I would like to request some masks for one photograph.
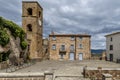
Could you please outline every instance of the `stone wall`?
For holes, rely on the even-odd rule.
[[[98,69],[92,69],[88,68],[84,69],[83,73],[84,75],[84,77],[91,78],[92,79],[96,79],[94,80],[98,79],[96,80],[102,80],[103,74],[108,74],[112,75],[112,79],[115,80],[120,80],[120,69],[103,69],[99,67]]]
[[[16,78],[0,78],[0,80],[44,80],[44,77],[18,77]]]
[[[8,67],[7,62],[8,61],[3,61],[5,62],[1,62],[0,65],[0,69],[4,69]]]
[[[0,73],[0,80],[53,80],[53,74],[51,73]]]

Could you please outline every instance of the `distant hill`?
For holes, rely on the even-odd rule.
[[[98,54],[100,54],[104,51],[106,50],[104,49],[91,49],[91,53]]]

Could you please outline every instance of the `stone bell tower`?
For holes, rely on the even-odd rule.
[[[22,26],[27,36],[27,40],[29,45],[28,46],[28,53],[30,58],[33,59],[42,59],[43,55],[43,51],[42,48],[43,50],[42,41],[43,25],[43,9],[37,1],[22,1]]]

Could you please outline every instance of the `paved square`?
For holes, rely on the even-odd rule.
[[[99,67],[106,68],[110,69],[108,68],[120,69],[120,64],[115,63],[107,61],[93,60],[76,61],[52,61],[47,60],[40,62],[35,62],[37,63],[29,67],[21,69],[15,72],[12,73],[17,73],[36,73],[40,72],[38,73],[53,72],[54,74],[55,80],[86,80],[88,79],[84,79],[82,74],[83,70],[83,67],[86,66],[90,68],[94,68],[92,69]],[[6,72],[3,70],[1,71],[0,72]],[[59,77],[56,77],[57,75]],[[66,77],[69,76],[71,77]]]
[[[68,75],[76,76],[80,76],[80,75],[82,76],[83,67],[86,66],[93,68],[99,67],[106,68],[120,68],[120,64],[115,63],[107,61],[93,60],[76,61],[55,61],[47,60],[40,62],[35,62],[37,63],[29,67],[21,69],[13,73],[27,73],[25,72],[31,73],[38,72],[42,73],[47,72],[53,72],[57,75],[64,75],[68,76],[66,75],[70,76]],[[4,72],[2,71],[0,71],[0,72]]]

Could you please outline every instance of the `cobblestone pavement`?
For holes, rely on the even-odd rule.
[[[27,68],[21,69],[13,73],[25,73],[23,72],[27,73],[25,72],[31,73],[38,72],[42,73],[47,72],[54,72],[54,76],[78,76],[76,77],[77,78],[71,77],[70,79],[68,78],[66,79],[66,77],[59,77],[58,79],[58,77],[54,80],[79,80],[79,79],[75,79],[81,77],[82,77],[83,67],[86,66],[94,68],[95,67],[111,68],[120,68],[120,64],[115,63],[106,61],[94,60],[77,61],[76,61],[54,61],[44,60],[46,61],[38,62],[36,64],[31,66]],[[83,80],[81,78],[80,80]]]

